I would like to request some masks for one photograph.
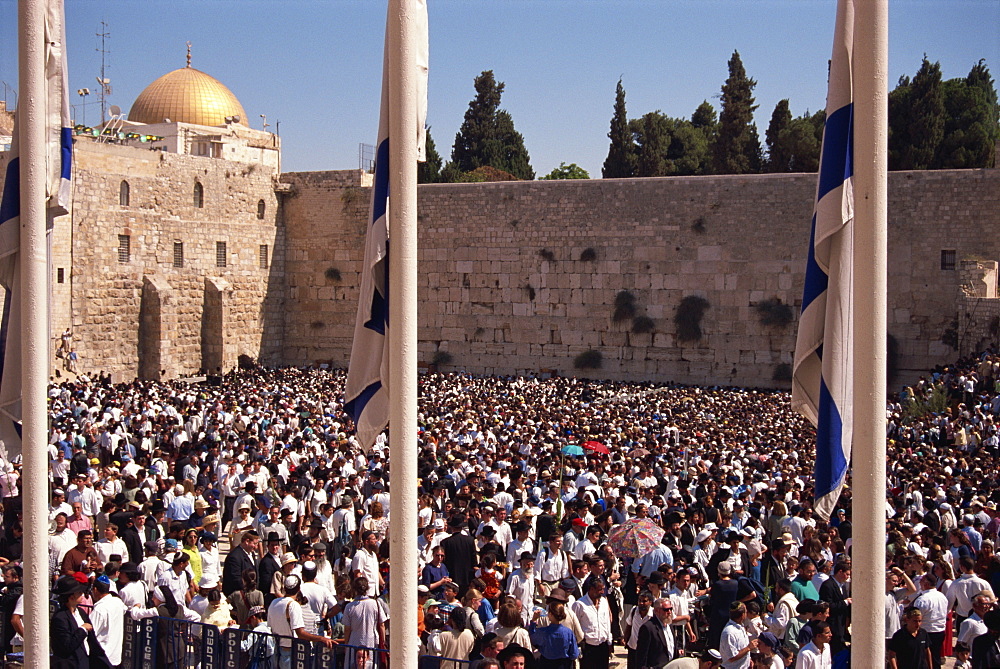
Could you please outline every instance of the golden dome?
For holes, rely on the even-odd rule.
[[[226,123],[226,117],[238,116],[243,124],[247,123],[246,113],[239,101],[228,88],[210,75],[189,66],[172,71],[158,78],[143,90],[135,101],[128,115],[130,121],[149,124],[160,123],[167,119],[171,121],[211,126],[220,126]]]

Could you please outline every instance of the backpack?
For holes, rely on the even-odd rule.
[[[751,577],[741,576],[738,580],[738,588],[744,592],[747,587],[756,593],[756,598],[748,601],[756,601],[761,607],[763,611],[766,606],[767,600],[767,591],[760,580]]]
[[[482,570],[479,577],[485,584],[483,594],[485,598],[492,601],[497,599],[501,593],[501,587],[495,571],[488,573]]]

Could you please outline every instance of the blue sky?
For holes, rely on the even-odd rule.
[[[542,176],[562,162],[576,162],[597,177],[608,149],[607,135],[617,79],[623,77],[630,118],[658,109],[671,116],[689,116],[703,99],[716,105],[732,51],[738,49],[749,75],[756,79],[757,123],[762,137],[775,102],[788,97],[794,115],[823,107],[834,17],[835,0],[430,0],[431,58],[428,125],[445,160],[473,93],[473,78],[487,68],[506,84],[502,103],[523,135],[536,173]],[[95,88],[100,68],[97,33],[105,20],[110,37],[107,73],[114,89],[109,101],[127,110],[140,91],[156,77],[185,64],[186,41],[193,41],[193,66],[218,78],[240,98],[254,127],[261,127],[260,113],[280,129],[284,147],[283,168],[289,171],[357,168],[359,143],[375,142],[386,0],[66,0],[72,103],[78,103],[77,88]],[[995,78],[1000,74],[1000,0],[890,0],[890,85],[902,75],[915,73],[924,53],[941,63],[945,78],[964,76],[980,58],[985,58]],[[0,0],[0,81],[16,87],[16,0]],[[97,121],[100,109],[93,94],[85,113],[88,124]],[[15,97],[0,83],[0,92],[12,105]]]

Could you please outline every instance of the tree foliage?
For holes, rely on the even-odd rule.
[[[430,132],[430,128],[426,128],[426,161],[418,164],[417,179],[419,183],[438,183],[441,179],[442,159],[436,148]]]
[[[543,180],[557,180],[580,179],[590,179],[589,173],[584,169],[575,163],[566,164],[565,162],[561,162],[559,167],[555,168],[548,174],[539,178]]]
[[[996,90],[985,61],[979,61],[965,78],[943,80],[939,63],[931,63],[925,55],[918,71],[912,80],[906,76],[902,77],[889,97],[889,168],[895,170],[964,168],[992,167],[995,160],[995,146],[1000,134]]]
[[[658,111],[648,113],[639,119],[633,119],[630,123],[638,153],[638,164],[636,176],[678,176],[697,175],[710,173],[710,134],[714,126],[697,126],[691,121],[669,117]]]
[[[474,80],[476,94],[469,106],[453,146],[451,163],[444,171],[449,178],[463,172],[468,173],[482,166],[489,166],[509,173],[520,179],[535,179],[528,153],[524,145],[523,136],[515,130],[513,120],[507,111],[500,109],[500,103],[505,83],[496,81],[492,70],[486,70]]]
[[[787,172],[792,157],[787,153],[787,148],[778,140],[781,133],[787,130],[792,121],[792,116],[790,111],[788,99],[782,99],[776,105],[772,113],[771,119],[765,134],[765,139],[768,149],[768,156],[766,167],[766,172]]]
[[[958,168],[981,168],[994,166],[996,141],[1000,138],[1000,124],[998,120],[997,93],[991,76],[985,62],[981,60],[972,69],[966,79],[953,79],[943,82],[943,95],[945,103],[945,119],[944,136],[938,148],[934,167],[945,169]]]
[[[613,115],[608,136],[610,140],[609,152],[602,169],[602,177],[607,178],[628,178],[636,175],[637,159],[635,146],[626,111],[625,94],[621,79],[619,79],[616,89],[616,96]]]
[[[721,101],[722,107],[719,119],[719,131],[714,145],[713,158],[713,167],[716,174],[733,174],[756,173],[761,171],[762,154],[759,137],[752,113],[758,108],[752,93],[757,82],[747,76],[738,51],[734,52],[728,64],[729,76],[722,87]]]

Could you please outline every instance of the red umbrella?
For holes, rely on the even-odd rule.
[[[583,448],[599,453],[609,455],[610,452],[607,446],[599,442],[593,441],[587,441],[582,444]]]

